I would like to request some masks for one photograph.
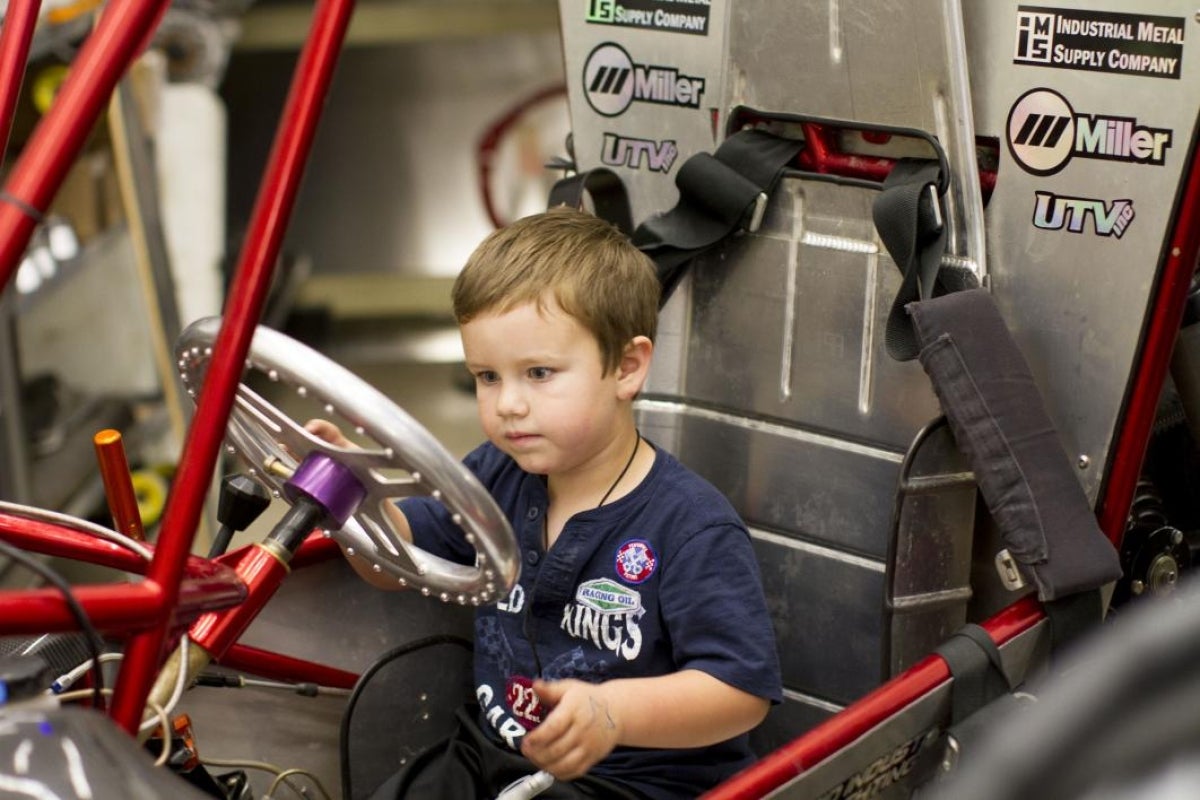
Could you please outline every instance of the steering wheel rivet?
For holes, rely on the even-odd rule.
[[[389,447],[384,449],[383,453],[385,458],[390,460],[394,458],[394,450]]]
[[[401,576],[398,580],[399,585],[402,586],[407,586],[408,584],[407,579],[402,577]]]
[[[356,426],[354,430],[355,430],[356,434],[360,435],[365,435],[365,427],[361,426]]]
[[[296,390],[298,395],[301,397],[306,397],[308,393],[307,387],[303,386],[298,386]]]
[[[420,472],[414,471],[411,474],[411,478],[414,483],[420,483],[422,480],[422,476]]]
[[[331,538],[332,536],[332,531],[328,529],[322,530],[322,534],[324,538]]]
[[[326,404],[324,407],[324,413],[333,415],[335,412],[334,406],[331,404]]]
[[[274,498],[279,499],[281,496],[281,492],[277,489],[271,491]]]
[[[469,532],[465,534],[465,538],[468,543],[474,543],[476,538],[473,533]],[[456,523],[462,520],[455,520]]]
[[[451,517],[452,522],[456,525],[461,526],[463,522],[463,518],[461,514],[455,513]],[[472,541],[473,534],[467,533],[467,541]]]
[[[421,586],[421,594],[424,596],[429,596],[430,594],[430,589],[427,587],[423,586],[422,588]]]
[[[188,392],[189,397],[195,398],[196,394],[195,390],[190,388],[189,387]]]
[[[417,571],[419,575],[424,576],[427,572],[427,568],[424,564],[419,565]]]
[[[431,497],[436,500],[440,500],[442,496],[442,492],[436,488],[431,491]]]
[[[347,547],[346,550],[346,554],[349,556],[354,556],[355,554],[355,549],[352,547]]]
[[[372,565],[372,568],[373,572],[377,573],[381,573],[382,571],[382,566],[377,563]]]
[[[268,371],[267,375],[269,379],[273,382],[277,382],[279,379],[279,375],[277,370],[272,369]]]

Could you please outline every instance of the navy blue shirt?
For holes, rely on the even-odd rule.
[[[549,501],[544,477],[526,473],[509,457],[488,442],[463,460],[491,493],[513,526],[522,555],[520,579],[506,598],[475,612],[475,678],[484,731],[518,751],[522,736],[545,716],[529,686],[533,677],[599,682],[618,678],[659,676],[687,669],[701,670],[729,685],[776,703],[782,699],[778,656],[747,528],[722,494],[659,447],[651,471],[633,491],[615,501],[571,517],[548,553],[543,548],[544,519]],[[745,734],[709,747],[692,749],[617,748],[590,772],[630,786],[652,798],[694,797],[753,762]],[[418,546],[449,559],[470,564],[474,554],[440,502],[415,497],[401,502]]]

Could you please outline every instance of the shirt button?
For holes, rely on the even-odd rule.
[[[526,554],[526,562],[530,567],[537,565],[540,559],[539,553],[535,550],[529,550]]]
[[[539,508],[535,506],[531,506],[527,512],[527,520],[533,520],[537,518],[539,514]]]

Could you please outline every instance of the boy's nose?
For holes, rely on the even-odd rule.
[[[520,416],[527,412],[527,405],[520,387],[509,382],[501,385],[497,396],[496,409],[497,413],[502,416]]]

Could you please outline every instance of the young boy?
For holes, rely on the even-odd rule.
[[[651,262],[614,227],[586,213],[560,208],[517,221],[491,234],[473,253],[453,287],[453,302],[469,370],[474,375],[480,420],[488,441],[467,456],[464,462],[490,491],[512,524],[523,560],[519,582],[500,603],[477,610],[475,635],[477,716],[462,716],[459,733],[382,786],[376,797],[493,797],[512,780],[543,769],[558,780],[542,797],[692,798],[751,763],[746,734],[781,697],[778,658],[747,530],[721,493],[638,434],[632,404],[648,376],[660,289]],[[393,517],[400,532],[428,551],[464,562],[474,555],[442,505],[427,498],[404,499]],[[309,429],[335,443],[348,444],[332,424],[313,420]]]

